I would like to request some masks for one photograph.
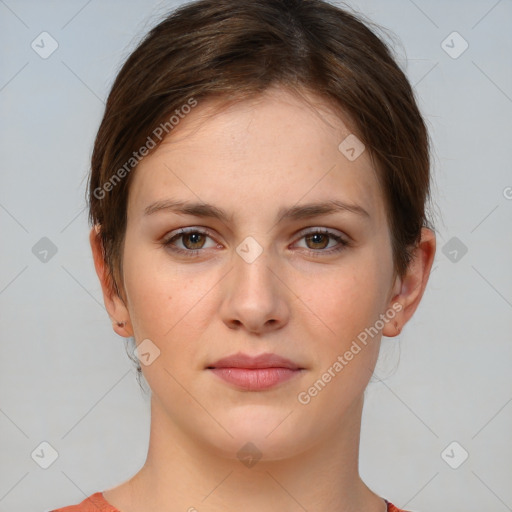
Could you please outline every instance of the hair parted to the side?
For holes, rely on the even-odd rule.
[[[136,164],[134,156],[158,127],[169,123],[171,116],[179,116],[185,105],[214,97],[230,102],[251,98],[275,85],[285,87],[294,92],[309,91],[327,100],[364,144],[374,162],[385,202],[392,241],[395,272],[402,277],[410,263],[412,251],[420,239],[422,227],[431,227],[425,210],[430,196],[430,139],[411,86],[386,44],[355,14],[322,0],[200,0],[182,5],[151,30],[127,59],[114,81],[94,145],[88,189],[89,222],[100,227],[99,232],[113,291],[123,298],[122,257],[127,218],[127,199]],[[151,152],[163,138],[153,137]]]

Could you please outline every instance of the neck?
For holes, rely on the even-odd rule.
[[[152,397],[150,443],[146,462],[139,472],[126,484],[123,492],[108,491],[104,493],[107,500],[124,512],[147,509],[157,512],[190,511],[230,512],[235,511],[254,512],[264,510],[296,511],[385,512],[385,502],[369,489],[360,478],[358,470],[359,441],[363,399],[355,403],[347,413],[346,421],[332,432],[304,451],[298,450],[292,456],[278,460],[260,460],[253,465],[245,465],[239,459],[219,456],[219,450],[199,444],[167,417],[162,407]]]

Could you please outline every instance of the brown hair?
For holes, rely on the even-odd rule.
[[[127,202],[132,173],[142,154],[155,148],[162,139],[156,135],[164,130],[169,132],[173,124],[202,99],[217,97],[223,100],[238,101],[255,95],[274,85],[286,87],[292,91],[311,91],[323,98],[353,124],[353,131],[365,145],[376,165],[385,201],[392,241],[395,272],[402,277],[410,262],[412,250],[419,241],[423,225],[429,227],[425,207],[430,194],[430,146],[427,128],[417,106],[412,88],[385,43],[356,15],[322,0],[201,0],[180,6],[150,31],[126,60],[113,84],[94,146],[88,192],[90,223],[102,226],[99,233],[113,288],[121,297],[118,283],[122,283],[122,256],[127,217]]]

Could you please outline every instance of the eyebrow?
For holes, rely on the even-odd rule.
[[[279,211],[277,217],[279,221],[286,220],[299,220],[324,215],[334,214],[340,212],[347,212],[359,215],[368,219],[370,218],[369,213],[361,206],[337,200],[327,200],[329,201],[318,202],[301,205],[297,205],[290,207],[282,207]],[[193,202],[166,200],[157,201],[147,206],[144,211],[144,216],[148,216],[161,211],[170,211],[179,214],[190,215],[198,217],[205,217],[214,218],[227,223],[229,219],[227,212],[222,209],[210,204],[202,202]]]

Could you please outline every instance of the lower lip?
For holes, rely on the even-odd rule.
[[[295,370],[287,368],[278,367],[253,369],[245,368],[212,368],[211,371],[222,379],[241,388],[251,391],[255,391],[268,389],[276,385],[287,381],[301,373],[299,369]]]

